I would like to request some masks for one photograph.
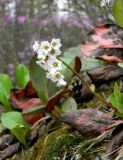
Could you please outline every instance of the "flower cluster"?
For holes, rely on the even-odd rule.
[[[62,68],[61,66],[61,64],[62,66],[61,61],[58,60],[57,57],[58,56],[61,54],[61,49],[60,51],[61,44],[60,39],[52,39],[52,41],[51,42],[45,41],[41,42],[41,43],[40,45],[38,41],[35,41],[34,45],[33,46],[34,51],[37,53],[37,59],[39,59],[35,62],[39,65],[45,70],[47,71],[46,73],[46,77],[50,79],[54,82],[57,82],[57,86],[66,85],[66,82],[64,81],[64,77],[60,72]]]

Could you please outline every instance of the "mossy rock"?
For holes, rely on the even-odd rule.
[[[56,130],[43,138],[41,137],[35,145],[33,149],[32,154],[30,160],[55,160],[55,158],[59,158],[61,159],[64,155],[66,152],[68,156],[73,152],[72,148],[73,148],[81,142],[82,142],[82,136],[78,133],[73,131],[69,131],[69,130],[65,128],[61,128],[61,129]]]

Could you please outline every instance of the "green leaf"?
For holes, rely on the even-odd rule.
[[[10,92],[12,88],[12,81],[8,75],[4,74],[0,74],[0,102],[4,105],[7,110],[7,111],[11,110],[11,107],[9,105]]]
[[[82,70],[85,71],[86,71],[93,68],[98,67],[104,65],[100,63],[101,61],[90,57],[84,56],[82,56]]]
[[[61,59],[65,61],[70,67],[74,69],[75,65],[75,57],[80,55],[80,46],[76,47],[73,47],[69,49],[68,50],[68,51],[64,53],[64,55]],[[70,69],[68,69],[63,63],[62,66],[62,73],[65,77],[65,81],[70,82],[71,78],[73,74],[72,70],[71,72]]]
[[[10,89],[11,91],[13,84],[12,86],[12,81],[10,77],[8,75],[4,74],[0,74],[0,85],[2,85],[5,89],[8,95],[10,93]]]
[[[115,83],[114,88],[114,89],[113,93],[109,96],[109,100],[114,108],[116,108],[116,113],[121,117],[123,117],[123,95],[120,91],[118,86],[117,83]]]
[[[9,101],[10,97],[10,94],[7,93],[4,87],[0,85],[0,101],[3,105],[7,112],[8,111],[12,111],[13,110],[10,105]]]
[[[46,112],[45,107],[45,105],[40,105],[42,106],[35,106],[31,107],[28,109],[23,111],[22,114],[23,115],[27,115],[39,113],[45,113]]]
[[[115,0],[113,5],[112,12],[113,10],[113,15],[115,19],[116,24],[120,26],[121,27],[123,27],[123,0]]]
[[[72,59],[76,57],[76,56],[80,56],[80,51],[81,53],[80,49],[80,46],[75,47],[70,48],[64,53],[64,57],[69,57],[67,58]]]
[[[117,63],[118,66],[122,68],[123,68],[123,63]]]
[[[38,92],[38,95],[42,102],[46,103],[48,99],[48,97],[50,97],[58,91],[60,89],[55,85],[57,84],[51,81],[51,80],[46,78],[46,74],[45,70],[38,65],[36,63],[36,56],[34,56],[31,61],[29,65],[29,71],[31,80],[33,84],[33,85]]]
[[[72,111],[76,111],[77,109],[77,104],[75,100],[71,97],[69,97],[69,98],[65,100],[65,101],[61,106],[62,111],[65,113]]]
[[[48,100],[48,98],[45,93],[46,92],[40,91],[38,91],[38,96],[42,101],[43,102],[46,104]]]
[[[42,68],[38,65],[36,63],[36,56],[32,57],[32,58],[29,65],[29,70],[30,78],[33,84],[33,85],[38,92],[39,92],[40,98],[42,101],[43,102],[45,103],[45,100],[44,99],[47,99],[48,94],[47,83],[46,73],[43,68]],[[40,93],[42,93],[43,96],[42,97]],[[45,95],[45,98],[44,97]]]
[[[11,133],[23,144],[26,145],[26,136],[28,132],[28,128],[26,127],[25,129],[25,126],[21,125],[16,126],[15,128],[11,129]],[[21,134],[20,135],[20,133],[21,133]]]
[[[25,145],[26,143],[26,139],[25,141],[27,133],[29,129],[29,125],[24,120],[20,112],[12,111],[14,112],[3,113],[1,117],[1,121],[3,125],[4,126],[9,129],[10,129],[13,135],[15,135],[18,140]]]
[[[30,81],[29,72],[27,68],[24,64],[20,64],[16,67],[15,72],[15,74],[17,87],[21,88],[25,88],[28,82]]]
[[[67,82],[70,82],[71,78],[72,78],[73,72],[63,64],[62,65],[62,69],[61,73],[65,76],[64,80]],[[64,62],[68,64],[73,70],[75,66],[75,60],[71,58],[70,60],[68,57],[63,57],[65,58],[61,58]]]
[[[52,82],[49,78],[47,83],[48,91],[48,96],[50,97],[54,95],[54,94],[60,90],[60,88],[56,86],[56,83]]]

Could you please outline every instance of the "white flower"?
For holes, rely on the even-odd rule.
[[[101,0],[100,5],[101,7],[105,7],[107,3],[108,6],[111,0]]]
[[[46,56],[39,47],[39,50],[36,52],[38,53],[37,58],[40,60],[45,60]]]
[[[57,86],[59,87],[60,86],[65,86],[67,84],[66,81],[65,82],[62,78],[59,82],[58,80]]]
[[[50,79],[54,82],[58,82],[57,85],[57,86],[66,85],[67,84],[64,80],[64,76],[58,71],[54,72],[53,74],[49,73],[46,74],[46,77]]]
[[[53,73],[57,71],[57,70],[61,70],[62,68],[61,64],[62,65],[61,61],[60,61],[55,58],[53,59],[49,59],[48,62],[47,60],[48,66],[47,70],[51,73]]]
[[[62,66],[61,61],[58,60],[57,57],[58,56],[61,54],[61,49],[60,51],[61,44],[60,39],[52,39],[51,43],[47,42],[49,41],[44,41],[39,44],[36,40],[35,43],[33,46],[34,51],[38,52],[37,53],[37,59],[36,63],[40,66],[45,70],[47,71],[46,73],[46,77],[50,79],[54,82],[57,82],[57,86],[59,86],[63,85],[63,86],[67,84],[64,80],[64,76],[60,73],[61,68],[62,70],[61,64]]]
[[[40,46],[39,42],[37,41],[36,40],[33,46],[33,50],[37,52]]]
[[[56,49],[59,49],[62,45],[60,41],[60,39],[52,39],[51,44],[52,47]]]
[[[50,50],[51,52],[51,46],[49,42],[47,41],[43,41],[42,43],[41,41],[41,47],[40,45],[41,48],[39,49],[43,50],[41,51],[47,54]]]
[[[61,53],[60,49],[58,49],[52,48],[50,52],[47,54],[52,58],[53,58],[60,55]]]

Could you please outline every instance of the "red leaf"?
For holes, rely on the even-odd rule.
[[[104,55],[102,56],[97,56],[96,59],[98,59],[108,62],[112,62],[119,63],[123,62],[123,61],[115,56],[110,56]]]
[[[60,100],[64,95],[65,94],[70,92],[70,90],[66,88],[62,90],[61,90],[55,94],[55,95],[50,98],[46,106],[46,111],[48,112],[52,112],[57,104],[58,104]]]
[[[107,129],[110,125],[114,123],[114,121],[113,121],[111,116],[105,113],[99,111],[95,109],[82,109],[84,110],[79,110],[75,112],[70,112],[66,114],[61,117],[62,122],[66,123],[76,130],[80,132],[83,136],[88,137],[95,137],[97,136]]]
[[[81,49],[82,53],[83,53],[88,56],[93,54],[94,50],[95,50],[99,48],[123,48],[123,42],[122,40],[123,30],[116,26],[117,25],[105,24],[107,25],[102,24],[100,25],[95,26],[94,30],[89,35],[88,33],[87,39],[85,43],[81,45]]]
[[[25,89],[19,90],[21,89],[12,90],[10,100],[11,98],[12,103],[16,106],[22,109],[22,111],[30,109],[32,107],[41,105],[41,102],[39,98],[37,98],[37,93],[32,85],[32,84],[33,83],[29,82],[26,87]],[[35,114],[25,115],[24,118],[28,123],[33,124],[42,117],[43,117],[43,114],[41,113],[37,113]]]
[[[18,100],[15,95],[11,95],[11,101],[16,105],[22,109],[23,111],[26,110],[27,110],[32,107],[41,105],[40,99],[38,98],[33,98],[22,100]],[[43,114],[41,113],[37,113],[35,114],[25,115],[24,118],[29,124],[33,124],[42,117],[43,117]]]
[[[81,68],[81,62],[80,57],[76,56],[75,59],[75,70],[78,74],[80,72]]]

